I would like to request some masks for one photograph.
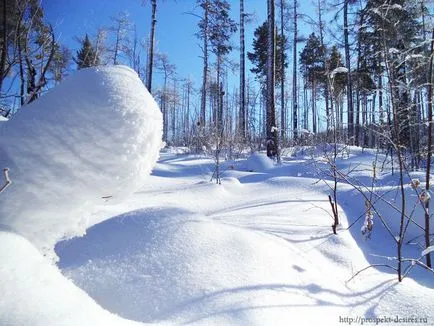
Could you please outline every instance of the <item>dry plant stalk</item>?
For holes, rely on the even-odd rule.
[[[9,177],[9,170],[8,168],[4,168],[3,171],[5,182],[0,188],[0,193],[2,193],[8,186],[12,184],[12,182]]]

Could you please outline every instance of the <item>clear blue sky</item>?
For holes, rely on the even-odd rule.
[[[110,16],[116,16],[119,12],[126,11],[130,14],[131,21],[136,24],[139,37],[145,37],[149,34],[151,13],[150,0],[125,0],[121,1],[103,0],[42,0],[47,20],[55,26],[56,33],[60,42],[72,47],[74,55],[79,45],[74,39],[75,36],[84,36],[84,34],[95,35],[98,28],[110,26]],[[156,38],[156,47],[158,51],[167,53],[171,62],[176,65],[179,76],[184,77],[191,76],[198,88],[200,83],[201,73],[201,52],[198,46],[199,41],[194,35],[197,31],[198,18],[185,13],[191,11],[201,14],[195,0],[158,0]],[[251,49],[254,29],[266,19],[266,0],[245,0],[245,11],[254,14],[254,19],[246,28],[246,41],[247,51]],[[231,17],[238,23],[239,17],[239,1],[230,1],[232,8]],[[311,0],[301,1],[300,12],[309,13],[315,15],[310,7]],[[233,40],[234,46],[238,46],[239,33],[235,33]],[[231,56],[238,62],[239,54],[236,49]],[[303,34],[307,34],[311,31],[302,31]]]

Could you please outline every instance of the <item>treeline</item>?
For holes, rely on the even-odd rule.
[[[3,0],[0,9],[0,93],[3,113],[32,101],[58,82],[72,70],[102,64],[127,64],[135,70],[159,103],[164,116],[164,138],[170,144],[212,148],[216,137],[223,143],[238,143],[269,148],[269,156],[278,156],[281,147],[291,143],[335,141],[366,147],[388,146],[394,141],[415,157],[414,166],[421,165],[421,155],[427,150],[427,131],[430,102],[430,77],[432,13],[426,0],[316,0],[314,9],[309,12],[301,12],[298,0],[267,0],[267,19],[257,27],[252,38],[245,35],[245,24],[252,24],[249,3],[241,0],[238,13],[227,0],[197,0],[195,10],[189,14],[198,22],[196,35],[200,45],[201,54],[197,61],[203,66],[200,84],[195,85],[191,76],[179,76],[169,54],[157,52],[154,44],[158,27],[157,16],[159,1],[153,0],[146,3],[151,9],[151,22],[147,35],[140,35],[125,12],[111,18],[111,25],[76,37],[80,48],[73,50],[59,43],[52,26],[44,17],[44,9],[39,0]],[[160,85],[152,85],[156,71],[162,74]],[[246,54],[246,42],[252,44],[253,50]],[[252,69],[247,69],[246,58],[251,62]],[[234,59],[234,51],[239,52],[239,60]],[[234,85],[233,79],[239,78],[239,84]]]

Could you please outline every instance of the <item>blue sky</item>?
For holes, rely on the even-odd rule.
[[[72,47],[74,55],[79,45],[74,39],[75,36],[84,36],[84,34],[95,35],[97,28],[111,26],[110,17],[115,16],[120,12],[125,11],[129,13],[132,22],[136,24],[139,37],[147,37],[150,27],[150,0],[140,0],[111,1],[107,0],[63,0],[53,1],[43,0],[47,20],[53,24],[60,42]],[[179,76],[184,77],[190,76],[199,87],[202,69],[200,56],[201,52],[198,46],[199,41],[194,35],[197,31],[198,18],[185,13],[190,12],[201,13],[194,0],[158,0],[156,39],[156,47],[158,51],[167,53],[171,62],[176,65]],[[251,49],[254,29],[266,19],[266,0],[245,0],[245,11],[255,14],[252,22],[246,26],[246,41],[247,51]],[[231,17],[238,23],[239,17],[239,1],[230,1],[232,9]],[[311,1],[302,1],[300,11],[314,15],[309,5]],[[239,34],[237,32],[233,38],[234,47],[238,45]],[[233,58],[238,62],[239,52],[235,49],[232,54]],[[300,31],[307,35],[310,31]],[[157,85],[159,77],[155,75]]]

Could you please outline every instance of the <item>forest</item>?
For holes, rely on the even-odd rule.
[[[245,25],[253,22],[248,2],[240,1],[239,12],[234,12],[234,3],[222,0],[197,0],[189,14],[197,19],[196,39],[202,55],[196,59],[203,68],[200,85],[195,85],[191,77],[179,76],[169,54],[155,51],[158,7],[158,0],[144,1],[142,6],[151,8],[150,26],[147,35],[140,35],[125,11],[111,18],[111,26],[89,31],[86,35],[76,35],[76,41],[81,47],[74,49],[60,43],[52,23],[44,17],[44,2],[36,0],[4,1],[1,6],[0,93],[2,115],[10,115],[59,83],[74,70],[97,65],[127,65],[135,70],[159,104],[164,116],[164,139],[168,144],[193,147],[197,150],[211,147],[216,136],[224,149],[239,144],[257,148],[269,147],[268,156],[278,156],[280,149],[290,144],[309,144],[336,141],[357,146],[388,148],[393,142],[412,156],[411,167],[418,169],[425,161],[430,121],[432,4],[427,0],[409,1],[357,0],[347,1],[320,0],[312,2],[313,9],[308,13],[300,12],[298,1],[275,0],[267,4],[267,20],[255,28],[254,36],[246,40]],[[246,43],[252,44],[252,51],[246,51]],[[231,55],[239,51],[239,61]],[[162,76],[155,82],[155,71]]]

